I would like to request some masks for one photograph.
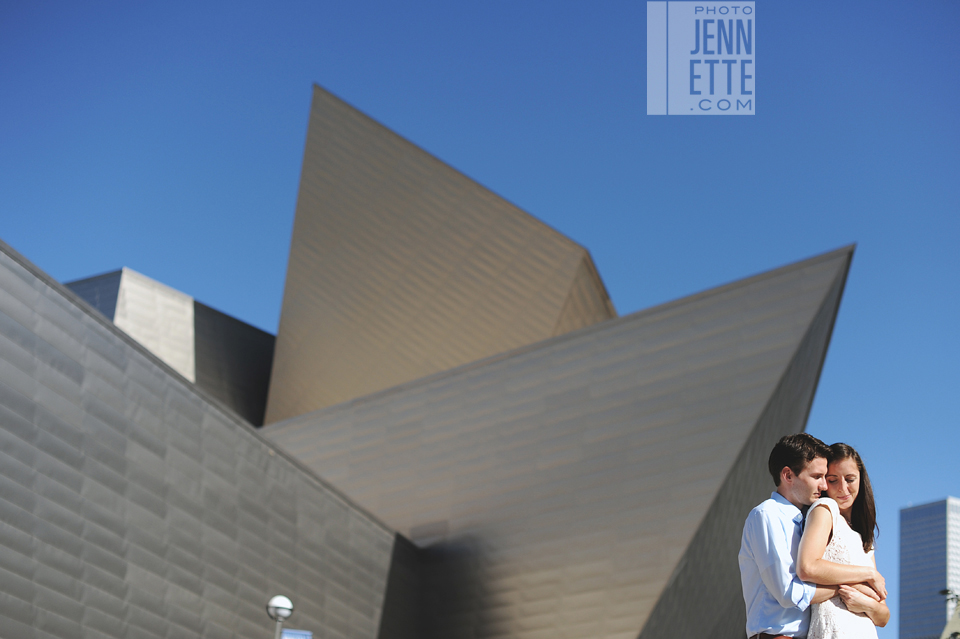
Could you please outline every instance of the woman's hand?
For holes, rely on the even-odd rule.
[[[848,586],[857,590],[864,595],[876,601],[882,601],[883,599],[875,590],[864,582],[860,583],[854,584],[848,584]]]
[[[877,601],[865,595],[855,588],[845,585],[839,585],[838,594],[850,612],[861,613],[869,617],[874,624],[881,627],[885,626],[889,619],[890,614],[887,605],[882,601]]]
[[[879,572],[874,569],[872,578],[866,580],[866,583],[877,592],[881,599],[884,600],[887,598],[887,592],[885,586],[885,580]]]
[[[838,594],[850,612],[862,613],[866,613],[873,608],[876,601],[850,586],[842,584],[839,588]]]

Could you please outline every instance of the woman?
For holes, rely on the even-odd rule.
[[[800,546],[797,573],[802,580],[823,585],[865,583],[880,595],[879,601],[848,585],[840,585],[838,595],[827,601],[813,606],[808,639],[877,639],[876,626],[886,626],[890,613],[884,601],[885,587],[883,577],[877,572],[874,557],[874,534],[876,526],[876,514],[872,490],[866,470],[858,453],[845,443],[832,444],[827,476],[827,497],[819,499],[808,510],[806,523]]]

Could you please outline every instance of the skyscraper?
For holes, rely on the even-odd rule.
[[[937,639],[953,611],[953,602],[946,601],[940,591],[947,589],[960,592],[960,499],[949,497],[944,500],[902,509],[900,515],[901,540],[900,545],[900,618],[899,639]]]

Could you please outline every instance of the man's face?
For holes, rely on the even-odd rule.
[[[826,493],[827,485],[825,478],[828,468],[826,458],[816,458],[806,464],[799,474],[795,474],[788,469],[781,481],[786,483],[787,494],[783,495],[797,507],[809,506],[820,497],[821,493]]]

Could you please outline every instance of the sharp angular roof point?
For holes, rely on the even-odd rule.
[[[587,250],[319,87],[314,89],[266,418],[267,424],[331,405],[617,316]]]

